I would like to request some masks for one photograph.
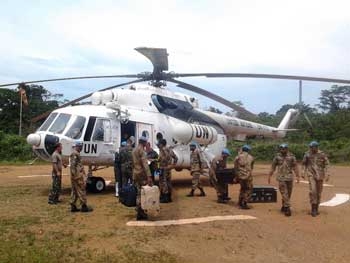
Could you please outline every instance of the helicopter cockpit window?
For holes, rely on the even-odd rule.
[[[53,124],[49,130],[49,131],[54,133],[61,134],[65,129],[67,124],[71,117],[71,115],[69,114],[61,113],[56,119]]]
[[[84,128],[85,120],[86,120],[85,117],[79,116],[77,116],[73,123],[65,135],[73,139],[79,139],[81,136]]]
[[[105,119],[97,119],[96,122],[92,138],[93,141],[99,141],[110,142],[111,140],[111,125],[109,120]]]
[[[46,131],[52,123],[58,114],[59,113],[51,113],[49,116],[41,126],[38,130],[41,131]]]

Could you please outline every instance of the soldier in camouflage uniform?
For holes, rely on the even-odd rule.
[[[310,148],[308,152],[305,153],[302,163],[303,167],[303,179],[307,175],[309,183],[309,192],[311,207],[311,215],[314,217],[319,214],[318,208],[320,203],[322,190],[323,190],[323,180],[328,181],[330,176],[328,172],[329,166],[329,162],[328,158],[325,153],[318,149],[319,143],[313,140],[309,145]]]
[[[201,185],[200,180],[200,176],[202,172],[202,166],[203,160],[202,162],[201,157],[198,149],[195,142],[191,142],[190,145],[190,152],[191,150],[190,157],[190,161],[192,181],[192,188],[189,194],[187,194],[188,197],[192,197],[194,196],[194,192],[197,188],[201,191],[200,196],[205,196],[205,194],[204,190]]]
[[[282,203],[281,212],[285,214],[285,216],[291,216],[290,203],[291,194],[292,194],[294,174],[296,175],[297,181],[299,184],[299,172],[297,162],[295,156],[291,153],[290,153],[288,149],[288,145],[284,143],[279,146],[279,153],[274,157],[268,179],[268,183],[270,184],[271,177],[276,169],[277,167],[277,178],[276,178],[279,183],[279,188],[282,198]]]
[[[61,153],[62,151],[62,147],[61,143],[57,143],[55,146],[55,150],[51,157],[52,163],[52,189],[50,192],[48,199],[48,203],[51,204],[56,204],[61,201],[59,201],[59,197],[61,190],[62,170],[62,166],[63,166]]]
[[[167,143],[165,139],[161,139],[158,144],[158,146],[160,150],[158,162],[159,162],[159,167],[160,171],[159,178],[159,186],[161,195],[160,196],[160,201],[161,203],[165,203],[172,202],[171,194],[172,190],[171,177],[171,170],[177,162],[178,160],[177,156],[174,153],[169,147],[165,147]]]
[[[71,212],[79,212],[77,211],[86,212],[91,212],[93,209],[87,206],[86,191],[86,183],[84,178],[85,174],[84,168],[81,161],[80,153],[82,149],[83,143],[79,141],[73,144],[74,149],[70,156],[70,163],[71,183],[72,187],[71,196]],[[77,207],[77,202],[79,199],[81,206],[80,211]]]
[[[131,184],[132,180],[132,148],[131,144],[127,144],[126,146],[120,148],[119,154],[119,158],[121,169],[121,181],[122,187],[127,185],[129,181]]]
[[[148,218],[147,214],[144,211],[141,207],[141,187],[148,184],[150,186],[154,185],[153,184],[150,171],[147,160],[146,154],[144,150],[147,142],[147,138],[142,135],[139,139],[139,143],[137,147],[132,151],[133,169],[133,178],[134,184],[137,188],[137,194],[136,207],[137,215],[136,220],[144,220]]]
[[[230,154],[229,150],[225,148],[224,150],[223,148],[221,155],[214,157],[210,164],[209,177],[210,182],[212,186],[216,189],[217,195],[218,200],[216,201],[219,203],[227,203],[227,201],[231,199],[228,196],[228,185],[229,184],[218,181],[216,174],[216,171],[227,168],[227,159]]]
[[[114,166],[115,184],[115,196],[117,197],[119,196],[119,192],[122,186],[121,170],[120,155],[119,153],[123,147],[126,147],[127,143],[126,141],[122,141],[121,144],[120,150],[115,152]]]
[[[237,173],[237,178],[240,184],[239,202],[238,203],[241,209],[250,209],[250,208],[247,204],[251,196],[251,195],[253,188],[253,181],[252,172],[254,165],[254,159],[249,153],[251,149],[252,148],[248,145],[244,145],[239,152],[238,156],[235,158],[234,162],[234,166]]]

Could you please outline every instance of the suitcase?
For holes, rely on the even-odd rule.
[[[277,188],[276,188],[272,186],[254,186],[253,189],[251,197],[249,201],[251,203],[266,203],[277,202]]]
[[[158,186],[155,185],[151,186],[145,185],[147,186],[142,186],[141,191],[141,208],[148,214],[158,214],[160,211],[160,207],[159,202],[160,194]]]
[[[218,181],[218,182],[224,184],[232,184],[234,183],[234,179],[236,175],[235,169],[219,169],[218,171],[217,169],[215,173]]]
[[[119,191],[119,201],[124,205],[130,207],[135,207],[136,205],[137,190],[136,186],[132,185],[133,184],[129,184],[127,185],[122,187]]]

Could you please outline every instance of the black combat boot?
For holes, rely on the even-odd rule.
[[[285,213],[285,211],[286,207],[282,206],[280,210],[282,212],[280,213]]]
[[[248,206],[246,201],[241,201],[241,203],[240,208],[246,210],[250,209],[250,207]]]
[[[141,207],[140,207],[138,208],[137,209],[137,213],[136,220],[147,220],[148,218],[148,216],[147,215]]]
[[[191,189],[190,193],[185,196],[189,197],[193,197],[194,195],[194,189]]]
[[[71,212],[78,212],[81,210],[79,209],[75,206],[75,205],[71,204]]]
[[[227,202],[228,201],[223,198],[225,197],[219,196],[218,195],[217,203],[219,203],[226,204]]]
[[[169,194],[161,194],[160,197],[160,203],[168,203],[169,202],[168,199],[167,195]]]
[[[317,215],[317,204],[312,204],[312,206],[311,213],[312,217],[316,217]]]
[[[291,216],[291,212],[290,207],[285,207],[284,213],[286,217],[287,215],[288,217]]]
[[[223,199],[228,201],[231,200],[231,199],[232,198],[228,197],[228,193],[226,193],[223,195]]]
[[[170,192],[167,194],[168,202],[172,202],[171,192]]]
[[[81,208],[81,212],[92,212],[93,210],[94,209],[90,207],[85,204],[83,204]]]
[[[200,192],[201,192],[199,196],[206,196],[206,195],[203,188],[199,188]]]
[[[319,204],[317,204],[316,207],[316,214],[319,215],[320,214],[318,208],[319,210]]]

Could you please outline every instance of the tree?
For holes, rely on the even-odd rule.
[[[333,85],[330,90],[323,90],[321,91],[320,104],[317,105],[323,110],[331,112],[335,112],[340,110],[343,109],[349,109],[350,107],[350,86],[343,86]]]
[[[29,105],[23,107],[22,114],[23,134],[31,132],[37,128],[41,123],[32,124],[30,121],[32,118],[46,111],[53,110],[58,107],[60,102],[56,99],[62,97],[62,94],[52,94],[48,91],[42,86],[38,85],[24,85],[24,87],[22,86],[25,90]],[[0,130],[8,133],[17,134],[19,127],[20,105],[20,96],[17,90],[5,89],[0,89],[0,103],[1,107],[0,114]]]

